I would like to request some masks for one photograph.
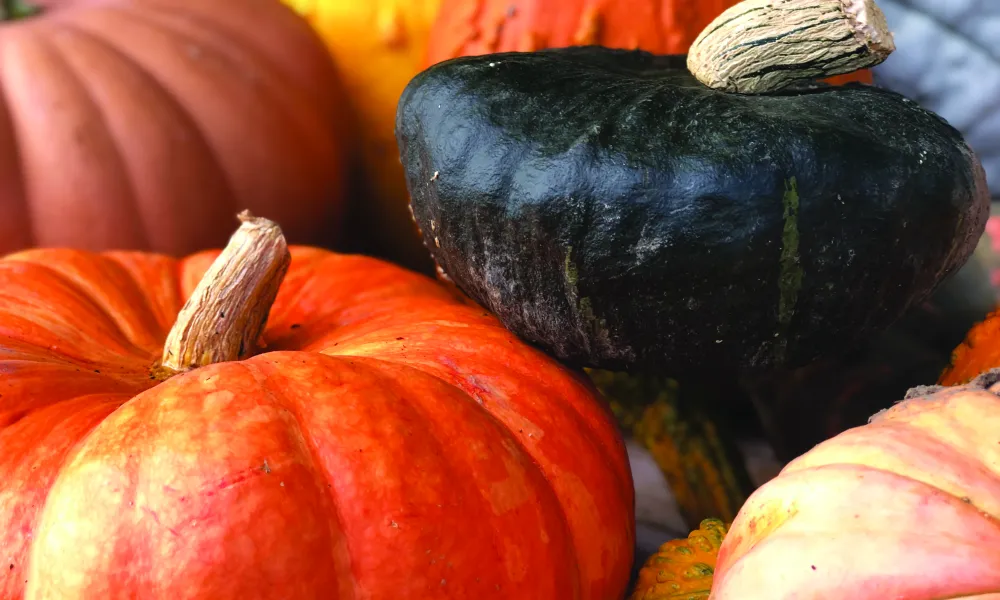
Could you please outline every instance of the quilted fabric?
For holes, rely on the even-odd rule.
[[[994,198],[1000,199],[1000,0],[878,0],[894,35],[897,51],[874,70],[877,84],[900,92],[939,114],[961,131],[982,160]]]

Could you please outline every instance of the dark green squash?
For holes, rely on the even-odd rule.
[[[441,269],[464,291],[493,311],[510,329],[569,363],[613,369],[732,370],[751,372],[804,364],[820,356],[844,351],[883,329],[967,260],[984,229],[989,199],[981,165],[958,132],[939,117],[896,93],[858,83],[836,88],[817,83],[769,95],[738,95],[708,89],[687,72],[683,56],[656,56],[642,52],[582,47],[458,58],[435,65],[413,79],[401,97],[395,129],[417,224]]]

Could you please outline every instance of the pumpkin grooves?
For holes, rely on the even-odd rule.
[[[160,363],[153,368],[153,377],[164,379],[175,374],[211,364],[248,358],[260,347],[260,337],[265,327],[269,312],[292,259],[281,228],[266,218],[255,217],[245,210],[237,216],[242,223],[200,281],[181,310],[167,337]]]

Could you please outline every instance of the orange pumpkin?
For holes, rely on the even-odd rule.
[[[853,600],[973,598],[1000,598],[1000,383],[1000,371],[990,371],[968,385],[912,389],[904,401],[873,417],[870,424],[846,431],[797,458],[749,498],[732,525],[719,553],[712,593],[713,600],[789,600],[795,598],[849,598]]]
[[[148,249],[179,255],[224,243],[230,232],[233,206],[244,206],[282,222],[292,242],[332,244],[341,218],[346,170],[341,125],[344,107],[335,69],[318,36],[290,10],[270,0],[41,0],[42,12],[5,24],[0,34],[3,93],[0,114],[0,254],[30,246],[68,246],[86,249]]]
[[[727,531],[726,525],[720,519],[704,519],[697,530],[691,532],[687,539],[673,540],[663,544],[655,554],[648,559],[639,572],[638,580],[631,596],[631,600],[701,600],[709,598],[718,553]]]
[[[465,0],[443,0],[433,27],[428,48],[427,65],[460,56],[509,51],[532,51],[546,48],[579,45],[598,45],[615,48],[633,49],[638,48],[658,54],[684,54],[702,30],[714,19],[740,0],[480,0],[473,2]],[[871,73],[865,71],[830,79],[834,83],[859,80],[871,83]]]
[[[358,201],[351,208],[352,227],[357,235],[355,245],[365,252],[388,258],[407,267],[432,271],[431,259],[420,238],[408,208],[409,197],[394,134],[396,107],[405,85],[421,70],[431,27],[441,0],[281,0],[300,13],[322,37],[335,60],[345,86],[356,123],[356,139],[350,142],[359,154],[362,176],[356,179]]]
[[[586,380],[513,337],[494,318],[426,277],[374,259],[301,246],[288,251],[277,227],[264,219],[248,218],[222,255],[209,251],[178,260],[144,253],[29,250],[0,260],[0,538],[0,598],[177,598],[215,600],[267,598],[555,598],[604,600],[625,595],[634,542],[633,491],[626,453],[610,412]],[[265,353],[252,355],[264,324]]]

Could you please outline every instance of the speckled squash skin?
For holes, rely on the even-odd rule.
[[[898,94],[866,85],[816,86],[768,96],[729,95],[700,85],[684,68],[684,58],[591,47],[457,58],[426,69],[406,87],[397,114],[397,135],[415,217],[439,266],[458,286],[495,313],[507,327],[567,362],[604,368],[733,369],[753,371],[803,364],[823,354],[840,352],[885,327],[968,259],[985,227],[989,199],[981,165],[958,132],[941,119]]]
[[[425,277],[373,259],[293,246],[292,261],[263,334],[267,352],[242,361],[213,364],[160,382],[150,373],[178,311],[216,255],[213,251],[177,260],[149,254],[35,250],[0,259],[0,573],[0,598],[88,600],[125,598],[213,600],[370,598],[379,599],[556,598],[598,600],[623,597],[630,573],[634,544],[633,488],[625,449],[610,412],[586,380],[521,342],[483,310]]]
[[[686,539],[671,540],[660,547],[656,554],[650,557],[642,567],[630,600],[708,600],[711,589],[718,553],[728,528],[721,519],[704,519],[697,530],[691,532]]]

